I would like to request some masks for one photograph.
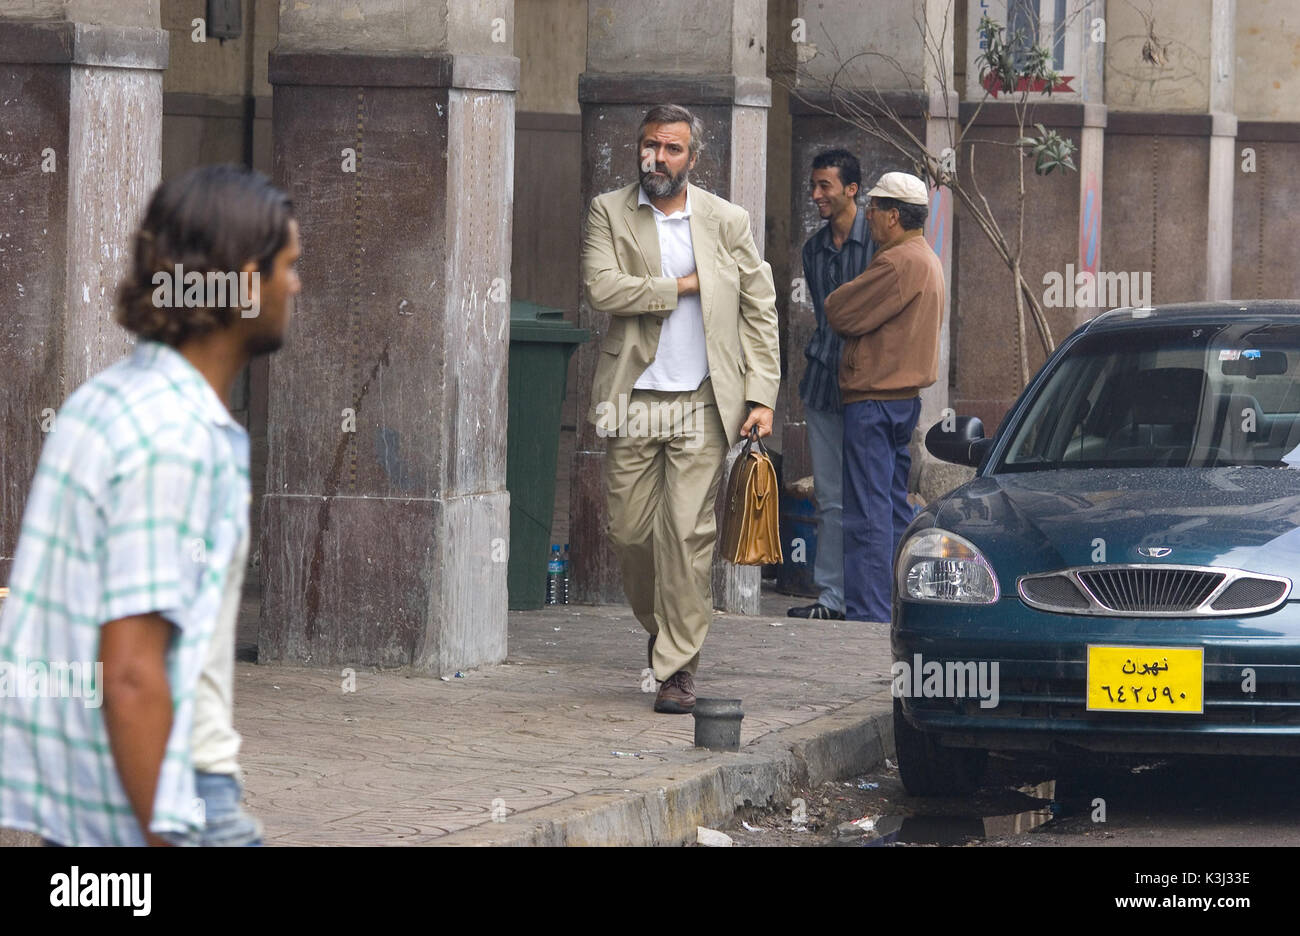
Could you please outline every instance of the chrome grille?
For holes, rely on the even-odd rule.
[[[1123,613],[1138,612],[1190,612],[1202,604],[1225,578],[1224,574],[1189,570],[1152,567],[1140,567],[1078,572],[1078,578],[1103,607]]]
[[[1066,610],[1085,610],[1091,605],[1088,599],[1067,575],[1053,575],[1024,581],[1024,590],[1027,597],[1042,605],[1048,605]]]
[[[1017,584],[1022,601],[1033,608],[1058,613],[1145,617],[1184,617],[1246,615],[1271,610],[1287,599],[1293,585],[1289,579],[1228,568],[1162,564],[1102,565],[1075,568],[1020,577]]]
[[[1279,601],[1285,593],[1286,589],[1285,583],[1274,580],[1250,577],[1239,579],[1222,592],[1211,606],[1217,611],[1234,611],[1243,608],[1265,606]]]

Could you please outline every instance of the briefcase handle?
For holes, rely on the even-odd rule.
[[[749,456],[752,444],[757,443],[759,451],[764,457],[770,457],[758,433],[758,428],[756,424],[750,427],[749,437],[746,441],[741,456],[743,458]]]

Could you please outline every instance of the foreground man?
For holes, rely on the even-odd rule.
[[[638,129],[639,182],[594,198],[587,217],[581,268],[588,305],[611,316],[594,379],[590,418],[607,441],[606,478],[610,538],[620,557],[624,589],[634,613],[649,634],[648,662],[661,684],[654,706],[656,712],[683,714],[693,710],[699,654],[712,618],[711,565],[716,533],[714,504],[727,450],[756,426],[760,436],[770,435],[780,375],[775,295],[770,266],[759,257],[745,210],[687,183],[702,144],[702,123],[686,108],[668,105],[651,108]]]
[[[0,664],[102,666],[102,708],[64,693],[51,680],[45,691],[0,696],[0,826],[36,832],[55,845],[260,845],[260,827],[240,809],[237,755],[240,741],[232,722],[234,634],[248,541],[249,501],[248,436],[222,403],[250,358],[280,348],[288,324],[291,297],[299,291],[297,226],[287,195],[242,167],[199,168],[163,185],[153,195],[118,296],[117,321],[138,337],[135,352],[78,388],[63,405],[43,449],[27,504],[0,626]]]
[[[853,621],[890,622],[891,614],[892,562],[902,534],[915,513],[907,500],[907,483],[911,462],[909,443],[920,413],[920,390],[937,381],[945,286],[942,263],[922,235],[930,197],[924,180],[902,172],[885,173],[869,192],[868,223],[877,248],[868,269],[830,294],[825,302],[828,322],[845,339],[839,381],[844,407],[844,554],[846,617]]]

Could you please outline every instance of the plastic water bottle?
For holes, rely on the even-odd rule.
[[[568,605],[570,598],[570,549],[569,544],[565,543],[563,551],[562,564],[561,594],[562,598],[561,603]]]
[[[547,574],[546,594],[545,603],[549,605],[561,604],[564,571],[563,562],[559,545],[553,545],[548,563]]]

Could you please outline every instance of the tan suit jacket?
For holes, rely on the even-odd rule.
[[[747,414],[747,401],[775,408],[780,378],[778,321],[771,267],[759,257],[746,210],[690,184],[690,230],[699,281],[708,363],[718,410],[730,442],[736,441]],[[582,258],[582,275],[586,300],[593,309],[610,314],[609,330],[602,340],[588,417],[602,435],[615,435],[621,427],[634,383],[655,358],[662,322],[677,306],[676,278],[662,276],[658,233],[651,206],[638,206],[639,182],[594,198],[588,212]]]

